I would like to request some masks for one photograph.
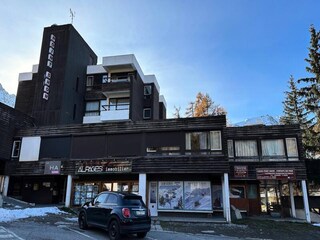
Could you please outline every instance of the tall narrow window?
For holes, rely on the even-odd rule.
[[[144,87],[144,95],[151,95],[152,91],[152,86],[151,85],[147,85],[145,86]]]
[[[21,141],[15,141],[13,142],[12,157],[19,157],[20,153],[21,145]]]
[[[151,109],[150,108],[147,108],[143,109],[143,118],[146,119],[150,119],[151,117]]]
[[[298,151],[296,138],[287,138],[285,139],[286,141],[287,153],[289,160],[298,160]]]
[[[221,131],[211,131],[210,134],[210,142],[211,150],[220,150],[222,149],[221,144]]]
[[[102,78],[102,82],[103,84],[108,83],[108,75],[103,75]]]
[[[92,90],[92,89],[94,82],[94,77],[92,76],[88,76],[87,78],[86,85],[86,89],[87,91]]]

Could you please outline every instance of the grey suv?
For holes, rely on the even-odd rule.
[[[90,202],[84,204],[79,211],[78,218],[79,227],[82,229],[87,229],[89,225],[105,229],[108,231],[109,237],[112,240],[120,239],[121,235],[128,234],[137,234],[138,238],[144,238],[151,227],[151,221],[150,214],[140,195],[118,192],[102,192]]]

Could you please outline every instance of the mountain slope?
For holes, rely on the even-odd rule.
[[[2,86],[0,82],[0,102],[13,108],[15,104],[15,100],[16,98],[14,94],[9,94]]]

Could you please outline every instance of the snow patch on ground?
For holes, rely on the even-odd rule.
[[[313,224],[313,226],[315,226],[320,227],[320,223],[317,223]]]
[[[75,218],[65,218],[65,220],[75,222],[79,221],[78,220],[78,218],[74,217]]]
[[[45,207],[43,208],[34,208],[18,209],[12,210],[0,208],[0,222],[9,222],[24,218],[41,216],[45,216],[50,213],[51,214],[58,214],[65,213],[56,207]]]

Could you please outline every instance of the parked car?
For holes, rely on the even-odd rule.
[[[128,234],[137,234],[138,238],[144,238],[150,230],[151,224],[150,212],[143,201],[141,196],[134,194],[119,192],[102,192],[90,202],[84,204],[79,211],[78,217],[78,221],[80,229],[86,229],[91,226],[102,228],[108,231],[109,238],[112,240],[120,239],[121,235]]]

